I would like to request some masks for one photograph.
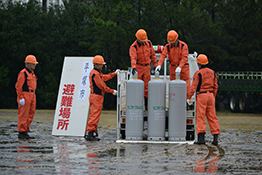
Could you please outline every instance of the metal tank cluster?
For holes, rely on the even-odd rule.
[[[148,88],[148,115],[147,136],[147,140],[156,140],[164,141],[167,133],[168,141],[181,141],[185,140],[186,136],[186,82],[179,79],[174,80],[169,82],[169,100],[168,121],[166,121],[166,82],[160,79],[159,78],[159,72],[156,71],[155,78],[149,81]],[[144,131],[143,122],[143,111],[144,89],[144,82],[136,78],[127,81],[126,94],[126,140],[143,140]],[[168,130],[166,134],[166,123],[168,123]]]

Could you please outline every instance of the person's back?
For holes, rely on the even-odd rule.
[[[216,81],[216,76],[215,72],[211,69],[206,67],[201,67],[196,73],[197,75],[201,77],[201,83],[199,89],[196,90],[198,94],[199,93],[208,91],[212,91],[212,93],[217,91]],[[216,93],[213,95],[216,96]]]
[[[206,56],[207,55],[200,54],[197,59],[196,62],[198,63],[199,69],[194,75],[193,78],[192,86],[190,87],[190,91],[187,97],[187,100],[190,100],[192,96],[193,96],[195,92],[197,93],[196,104],[196,126],[197,130],[198,140],[195,144],[205,144],[206,125],[205,118],[206,117],[209,124],[211,134],[213,135],[213,140],[212,144],[217,146],[218,142],[218,134],[220,134],[219,123],[219,122],[216,115],[215,106],[215,98],[217,94],[218,85],[217,84],[217,77],[214,71],[209,68],[207,68],[208,60]]]

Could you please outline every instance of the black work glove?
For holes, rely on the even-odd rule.
[[[137,74],[137,69],[135,68],[133,68],[132,73],[133,76],[136,72]]]

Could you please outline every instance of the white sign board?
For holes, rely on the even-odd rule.
[[[190,76],[191,83],[192,83],[194,74],[195,74],[195,72],[199,70],[199,68],[196,61],[195,61],[197,58],[197,54],[195,51],[194,54],[189,54],[188,59],[189,64]]]
[[[84,136],[86,128],[89,109],[89,96],[90,92],[89,87],[89,74],[93,67],[92,61],[94,57],[65,57],[64,62],[60,84],[57,101],[56,108],[53,125],[52,134],[53,135],[79,136]]]

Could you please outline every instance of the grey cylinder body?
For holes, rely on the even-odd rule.
[[[181,80],[174,80],[170,82],[169,83],[169,106],[168,125],[168,136],[170,141],[175,140],[173,141],[180,140],[185,140],[186,134],[186,82]]]
[[[166,84],[163,80],[157,79],[149,81],[148,88],[148,136],[147,140],[165,140],[165,124],[166,94]]]
[[[132,79],[127,81],[126,100],[126,139],[129,140],[142,140],[143,138],[143,110],[144,90],[144,83],[142,80],[136,79]]]

